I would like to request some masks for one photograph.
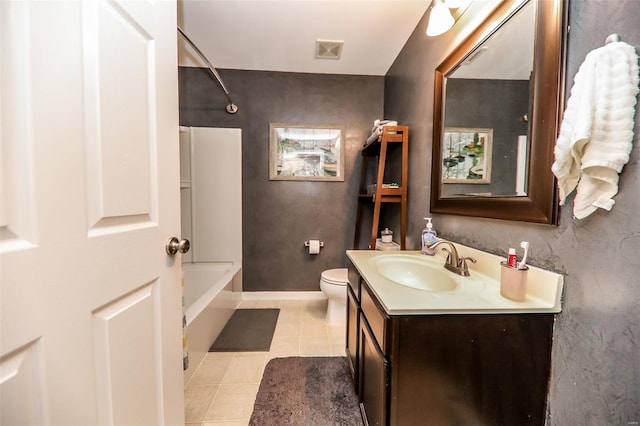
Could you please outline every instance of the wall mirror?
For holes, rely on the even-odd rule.
[[[431,212],[551,224],[558,224],[558,207],[555,178],[550,169],[554,158],[553,151],[559,127],[564,95],[564,69],[566,14],[564,0],[503,1],[435,70],[431,204]]]

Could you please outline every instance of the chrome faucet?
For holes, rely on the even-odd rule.
[[[441,240],[432,245],[430,248],[434,249],[440,245],[447,244],[450,248],[450,250],[444,247],[441,249],[447,253],[447,258],[445,262],[444,267],[448,270],[459,275],[467,277],[470,276],[467,261],[472,261],[470,262],[476,263],[476,259],[469,257],[465,257],[459,256],[457,250],[453,244],[449,241]]]

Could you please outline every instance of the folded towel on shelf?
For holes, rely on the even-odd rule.
[[[372,132],[370,136],[368,138],[366,142],[366,145],[368,145],[378,139],[379,137],[382,133],[382,128],[375,128]]]
[[[634,47],[622,42],[613,42],[594,50],[587,55],[576,75],[555,148],[555,161],[551,169],[557,177],[561,206],[572,191],[577,188],[574,204],[574,215],[578,220],[587,217],[599,208],[609,211],[615,203],[613,198],[618,192],[618,174],[629,160],[629,155],[633,146],[633,134],[636,99],[639,89],[639,78],[638,57]]]
[[[387,126],[397,126],[397,121],[393,120],[382,120],[376,119],[375,121],[374,119],[374,124],[372,130],[372,132],[376,130],[377,129],[382,129],[382,127]]]
[[[378,139],[381,134],[382,136],[383,128],[386,126],[397,126],[398,122],[394,120],[382,120],[376,119],[374,122],[373,127],[371,131],[371,134],[367,140],[365,146],[373,142]]]

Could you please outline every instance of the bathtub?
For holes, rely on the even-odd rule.
[[[210,263],[186,263],[182,265],[184,277],[184,298],[189,358],[189,368],[184,372],[185,385],[202,360],[241,300],[241,262],[212,262]]]

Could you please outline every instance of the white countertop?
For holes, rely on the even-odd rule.
[[[522,302],[517,302],[507,299],[500,295],[500,262],[507,259],[495,255],[454,243],[460,255],[466,257],[471,256],[477,260],[476,264],[468,262],[471,277],[463,277],[444,269],[445,255],[438,250],[437,256],[426,256],[417,251],[392,251],[348,250],[347,255],[378,299],[387,313],[391,315],[404,314],[504,314],[527,313],[561,313],[561,298],[563,286],[563,275],[530,266],[528,273],[526,299]],[[455,280],[457,285],[453,291],[432,292],[406,287],[386,278],[379,273],[373,259],[389,255],[417,256],[420,260],[441,268]]]

